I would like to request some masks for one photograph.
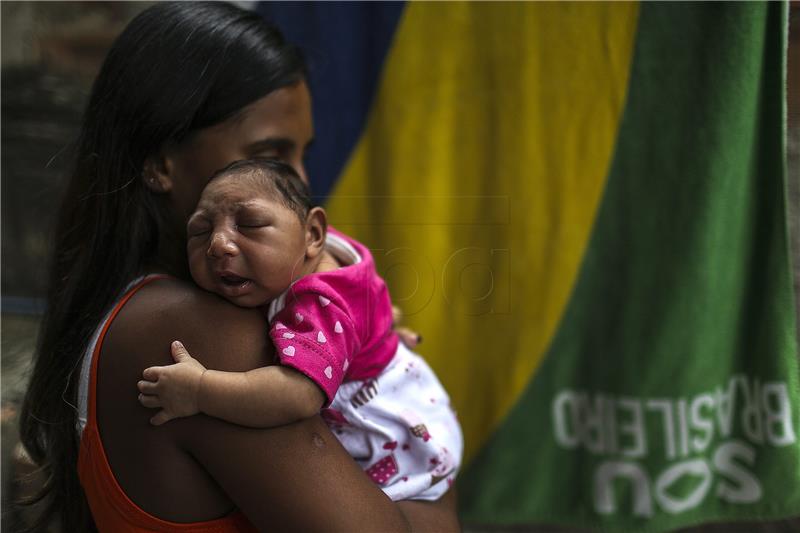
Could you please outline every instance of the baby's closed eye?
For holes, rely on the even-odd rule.
[[[193,237],[207,235],[211,230],[211,226],[208,222],[199,220],[198,221],[192,220],[187,226],[187,237]]]
[[[254,229],[266,227],[270,225],[267,221],[247,221],[243,222],[237,223],[237,227],[241,229]]]

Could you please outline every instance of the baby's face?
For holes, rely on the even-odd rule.
[[[256,307],[267,303],[282,293],[297,278],[303,275],[306,252],[305,225],[295,212],[283,205],[266,192],[246,179],[237,180],[236,176],[226,176],[215,179],[205,188],[195,211],[191,216],[187,225],[188,257],[191,274],[196,282],[205,289],[214,292],[243,307]]]

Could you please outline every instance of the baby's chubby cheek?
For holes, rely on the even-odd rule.
[[[205,254],[190,253],[188,259],[190,273],[193,279],[198,285],[207,290],[211,290],[211,275],[205,258]]]

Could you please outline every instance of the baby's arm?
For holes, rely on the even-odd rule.
[[[312,416],[318,413],[325,399],[323,392],[314,382],[298,371],[284,366],[270,366],[258,368],[247,372],[227,372],[208,370],[190,355],[180,342],[174,341],[171,348],[176,364],[167,366],[146,368],[143,374],[144,379],[138,383],[140,402],[146,407],[162,409],[150,420],[156,426],[175,418],[189,416],[201,412],[229,422],[251,427],[270,427],[282,425]]]

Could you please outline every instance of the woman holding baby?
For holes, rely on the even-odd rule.
[[[203,415],[180,418],[156,429],[148,421],[153,414],[138,403],[135,385],[146,367],[171,363],[170,344],[176,338],[208,369],[243,372],[271,364],[275,350],[265,334],[265,317],[257,310],[238,307],[192,284],[186,260],[186,224],[209,177],[234,161],[266,157],[287,163],[306,182],[303,156],[314,135],[304,62],[299,52],[256,15],[225,3],[157,3],[133,20],[112,47],[95,82],[78,141],[75,164],[59,214],[48,298],[34,369],[21,420],[23,444],[47,476],[44,522],[57,519],[63,531],[205,531],[326,530],[357,531],[458,530],[452,491],[436,502],[390,501],[347,454],[319,416],[271,429],[248,428]]]

